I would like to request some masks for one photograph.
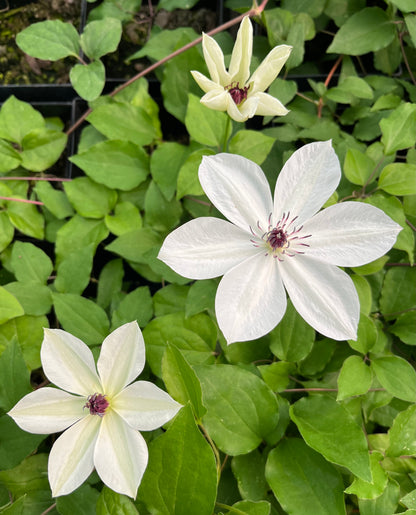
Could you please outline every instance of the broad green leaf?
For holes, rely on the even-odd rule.
[[[172,11],[175,9],[190,9],[199,1],[197,0],[160,0],[158,3],[158,9],[164,9],[168,11]]]
[[[252,373],[237,366],[220,364],[215,366],[202,366],[195,369],[201,383],[203,398],[203,405],[208,409],[203,418],[203,425],[220,450],[232,456],[250,452],[256,448],[266,436],[274,430],[278,421],[278,409],[275,395],[267,385],[257,376]]]
[[[54,309],[58,319],[65,331],[69,332],[83,341],[88,345],[100,345],[109,332],[109,322],[104,310],[92,301],[79,295],[62,293],[54,293],[53,296]]]
[[[74,252],[66,254],[60,262],[57,268],[56,278],[54,282],[54,286],[59,293],[71,293],[81,295],[90,282],[92,268],[94,255],[94,249],[92,243]]]
[[[326,52],[353,55],[361,55],[369,52],[376,51],[387,46],[393,40],[396,30],[392,20],[388,16],[380,7],[368,7],[352,15],[340,29],[336,34],[333,41]]]
[[[388,477],[385,471],[380,464],[383,459],[383,455],[378,452],[372,452],[370,459],[372,478],[372,482],[368,482],[358,478],[355,478],[353,483],[344,491],[349,494],[354,494],[361,499],[375,499],[383,493],[388,481]]]
[[[360,515],[390,515],[396,512],[396,508],[400,497],[400,488],[397,482],[393,480],[389,480],[383,493],[375,499],[371,500],[358,499]]]
[[[329,515],[345,515],[346,513],[343,496],[344,487],[342,478],[339,472],[319,454],[309,447],[301,439],[289,438],[281,441],[278,446],[269,453],[266,466],[266,478],[275,496],[286,513],[298,514]]]
[[[118,202],[114,208],[114,212],[106,215],[105,218],[105,223],[110,232],[118,236],[131,231],[142,228],[142,218],[139,209],[131,202],[125,201],[123,202]]]
[[[198,170],[202,161],[202,157],[206,155],[214,155],[215,153],[212,149],[204,148],[195,151],[189,155],[181,167],[179,171],[177,182],[177,193],[176,197],[178,200],[187,195],[202,196],[204,192],[200,184],[198,176]]]
[[[18,466],[22,460],[32,453],[35,452],[40,443],[45,437],[45,435],[33,434],[24,431],[18,427],[11,417],[5,415],[0,418],[0,461],[1,465],[0,476],[0,482],[8,487],[9,490],[21,489],[19,493],[28,493],[30,486],[25,483],[25,479],[30,472],[30,468],[20,469],[20,475],[13,475],[14,484],[10,485],[8,480],[13,473],[9,470],[4,470]],[[49,491],[49,486],[47,482],[47,474],[45,469],[45,477],[46,485]]]
[[[376,327],[373,319],[369,317],[363,313],[360,313],[360,318],[358,326],[357,335],[357,340],[348,340],[350,347],[364,355],[374,347],[377,341],[378,336]]]
[[[230,153],[241,155],[253,161],[259,165],[261,165],[267,157],[271,150],[276,139],[266,135],[261,132],[249,130],[241,130],[234,135],[230,140],[228,149]]]
[[[400,399],[411,402],[416,402],[416,372],[409,362],[398,356],[386,356],[377,358],[371,359],[371,367],[381,385],[391,394]]]
[[[338,377],[338,391],[337,400],[340,401],[352,396],[361,395],[366,394],[371,385],[372,381],[372,375],[370,367],[367,366],[361,357],[354,355],[348,357],[343,364]]]
[[[101,184],[95,182],[88,177],[78,177],[69,182],[64,182],[64,188],[69,200],[75,209],[77,213],[86,218],[102,218],[108,214],[115,206],[117,199],[117,192]]]
[[[289,299],[284,317],[277,327],[270,332],[270,348],[274,355],[283,361],[297,362],[306,357],[311,351],[315,338],[315,330],[309,326],[297,312]]]
[[[177,178],[181,167],[188,154],[189,150],[188,147],[175,142],[162,142],[153,152],[150,159],[150,168],[153,179],[167,200],[172,200],[173,197],[176,190]]]
[[[416,139],[414,128],[416,124],[416,105],[411,103],[403,103],[388,116],[380,121],[382,136],[381,140],[384,145],[386,155],[391,154],[399,150],[410,148],[415,145]]]
[[[404,16],[406,27],[409,33],[409,35],[414,46],[416,47],[416,14],[409,14],[405,16]],[[410,2],[413,0],[407,0]]]
[[[151,227],[158,232],[165,233],[173,229],[179,224],[182,213],[182,208],[181,204],[178,200],[174,199],[167,201],[153,180],[151,181],[148,187],[145,197],[145,224]]]
[[[107,103],[100,105],[94,109],[87,119],[93,126],[111,140],[118,140],[132,143],[136,145],[147,145],[153,142],[157,135],[151,118],[147,112],[141,107],[130,104],[113,101],[111,103]]]
[[[414,2],[411,0],[389,0],[390,2],[391,3],[398,7],[403,13],[412,12],[415,10]]]
[[[8,172],[18,167],[21,162],[21,158],[19,153],[13,146],[10,142],[0,139],[0,173]],[[0,114],[0,124],[1,122],[1,112]]]
[[[371,158],[357,149],[353,148],[349,148],[347,151],[344,162],[344,171],[345,175],[350,182],[362,186],[366,184],[375,168],[375,163]]]
[[[44,328],[49,327],[48,319],[44,316],[36,316],[24,315],[10,320],[4,324],[0,326],[0,349],[8,346],[9,342],[14,341],[18,343],[22,352],[26,364],[29,369],[33,370],[41,366],[40,355],[40,350],[43,339],[44,332]]]
[[[185,305],[187,300],[187,296],[189,291],[189,287],[184,285],[170,284],[155,292],[152,300],[153,300],[155,316],[157,317],[185,310]],[[197,313],[185,313],[187,317]]]
[[[22,142],[22,150],[21,154],[22,166],[28,170],[38,172],[44,171],[55,163],[61,155],[67,143],[67,136],[60,131],[45,129],[34,129],[24,136]]]
[[[31,243],[27,242],[16,241],[13,246],[11,263],[15,277],[18,281],[25,282],[31,281],[41,283],[46,283],[53,270],[53,265],[50,259],[45,252],[38,247]]]
[[[157,33],[153,34],[147,43],[140,50],[129,57],[129,60],[145,57],[146,56],[156,61],[160,60],[182,46],[181,44],[184,40],[184,44],[198,38],[200,36],[194,30],[188,27],[182,27],[172,30],[163,30]]]
[[[122,28],[120,20],[111,17],[107,17],[101,20],[92,21],[87,24],[80,38],[80,45],[85,54],[92,60],[98,59],[104,55],[115,51],[117,48],[121,38],[122,32]]]
[[[195,373],[181,353],[176,347],[168,342],[162,361],[162,377],[168,391],[175,400],[184,405],[189,401],[198,421],[207,412],[202,403],[202,393],[199,381]]]
[[[323,395],[310,397],[304,397],[290,406],[290,417],[297,426],[306,443],[321,454],[329,461],[347,468],[358,478],[368,481],[372,480],[367,442],[364,432],[351,415],[342,405],[337,403],[333,398]]]
[[[110,188],[115,188],[128,191],[137,186],[144,181],[148,173],[148,157],[142,148],[128,141],[111,140],[98,143],[82,153],[71,157],[70,160],[78,166],[89,176],[94,180]]]
[[[9,244],[13,241],[14,233],[14,227],[10,221],[8,216],[5,211],[1,211],[0,214],[0,252],[7,248]]]
[[[124,233],[105,247],[108,251],[113,252],[128,260],[139,262],[143,262],[143,255],[154,247],[161,244],[161,240],[160,235],[148,228],[141,228]]]
[[[220,149],[224,149],[230,135],[232,129],[228,115],[222,112],[211,109],[200,103],[200,98],[190,93],[189,97],[187,110],[185,118],[185,125],[191,138],[202,144]]]
[[[416,455],[416,405],[411,405],[406,410],[399,413],[394,420],[392,427],[388,430],[390,444],[387,450],[387,455],[394,457]]]
[[[20,316],[24,314],[24,310],[23,308],[15,296],[4,288],[5,287],[0,286],[0,324],[3,324],[9,320]]]
[[[58,219],[63,219],[74,214],[72,207],[67,197],[63,191],[53,188],[49,182],[45,181],[38,181],[35,186],[34,189],[39,200],[43,202],[45,207]]]
[[[278,99],[285,105],[293,99],[296,94],[297,90],[297,85],[296,81],[286,80],[278,78],[271,84],[269,88],[268,93],[272,96]]]
[[[13,339],[6,347],[4,351],[0,355],[0,407],[6,411],[10,410],[23,396],[32,391],[30,383],[30,374],[23,358],[22,352],[17,342]]]
[[[245,500],[243,501],[239,501],[234,504],[230,507],[230,510],[226,512],[226,515],[234,515],[235,513],[239,513],[249,515],[270,515],[271,511],[271,504],[267,501],[256,501]]]
[[[153,308],[152,301],[149,289],[147,286],[141,286],[126,295],[116,308],[112,315],[112,329],[115,329],[126,323],[136,320],[140,327],[144,327],[152,317],[153,313]]]
[[[399,337],[401,341],[409,345],[416,346],[416,334],[415,330],[416,324],[416,311],[412,311],[399,315],[396,321],[393,325],[388,327],[389,331]]]
[[[296,371],[296,367],[294,363],[282,361],[278,361],[267,365],[259,365],[258,368],[265,383],[274,391],[278,392],[282,391],[286,389],[290,381],[289,375],[294,373]]]
[[[77,57],[79,52],[79,36],[77,31],[74,26],[69,23],[65,23],[59,20],[49,20],[31,24],[16,36],[16,43],[24,52],[33,57],[41,59],[54,61],[69,56]]]
[[[380,306],[384,315],[388,317],[394,317],[398,313],[406,311],[414,308],[416,304],[416,290],[408,286],[416,283],[416,270],[411,267],[393,267],[387,271],[384,281],[380,301]]]
[[[0,137],[13,142],[17,143],[21,145],[24,136],[33,130],[45,128],[45,121],[42,115],[28,103],[19,100],[12,94],[3,104],[0,111]]]
[[[324,339],[315,341],[311,351],[307,356],[298,363],[299,370],[302,375],[311,376],[323,371],[335,352],[337,345],[335,341],[325,337]]]
[[[197,427],[190,408],[185,406],[178,414],[166,432],[150,443],[149,448],[149,463],[141,483],[138,494],[139,501],[143,501],[150,511],[162,515],[187,515],[194,513],[201,515],[212,515],[216,498],[217,482],[217,471],[213,451]]]
[[[323,10],[325,6],[325,0],[283,0],[282,4],[282,8],[287,10],[295,14],[298,13],[304,12],[308,13],[311,17],[315,18],[322,14]]]
[[[128,22],[133,21],[134,13],[137,13],[140,9],[142,1],[140,0],[123,0],[123,4],[121,4],[116,0],[110,0],[112,1],[107,1],[100,4],[89,12],[88,17],[88,21],[98,20],[108,18],[114,18],[124,22]]]
[[[364,276],[357,275],[353,274],[351,278],[357,291],[360,303],[360,312],[366,314],[364,315],[369,315],[371,311],[372,305],[372,293],[370,285]]]
[[[124,274],[122,259],[114,259],[105,264],[100,273],[97,290],[97,304],[105,309],[110,305],[114,296],[121,291]]]
[[[73,87],[80,97],[88,101],[93,101],[99,97],[105,85],[105,66],[100,60],[96,60],[87,64],[77,64],[70,69],[70,80]]]
[[[215,298],[217,287],[217,280],[209,279],[198,281],[191,285],[186,301],[185,312],[187,317],[188,317],[206,310],[211,313],[215,313]]]
[[[38,239],[44,239],[44,219],[42,215],[34,204],[27,203],[24,199],[20,197],[20,200],[12,201],[7,201],[7,211],[10,221],[16,229],[28,236]]]
[[[295,15],[294,21],[289,30],[287,38],[287,43],[293,47],[289,58],[285,64],[286,69],[293,69],[302,63],[304,56],[304,42],[314,38],[315,34],[315,25],[313,20],[306,12],[302,12]]]
[[[404,163],[391,163],[384,167],[379,178],[379,188],[393,195],[416,195],[416,184],[415,180],[416,174],[416,164]]]
[[[36,282],[28,281],[30,282],[12,282],[4,285],[5,289],[13,295],[18,301],[22,307],[26,315],[34,315],[36,316],[48,314],[51,308],[52,302],[51,291],[47,286]]]
[[[231,465],[233,473],[237,480],[240,493],[243,499],[249,499],[253,501],[259,501],[265,498],[267,493],[268,487],[265,477],[265,457],[256,449],[250,453],[232,457]]]
[[[60,515],[73,515],[75,512],[78,515],[90,515],[91,513],[95,513],[96,504],[99,497],[99,491],[88,484],[84,484],[68,495],[58,497],[56,500],[56,505]]]
[[[383,256],[372,262],[362,266],[358,267],[353,267],[351,268],[355,274],[360,275],[366,276],[367,275],[371,275],[376,273],[383,269],[384,266],[390,258],[387,256]]]
[[[96,515],[115,515],[119,514],[126,515],[139,515],[139,514],[132,500],[126,496],[118,493],[105,486],[104,486],[98,498],[95,511]]]

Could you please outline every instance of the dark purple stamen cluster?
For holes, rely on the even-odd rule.
[[[247,99],[247,93],[249,89],[250,86],[242,88],[239,87],[239,82],[233,82],[228,86],[224,89],[227,89],[236,105],[240,105],[243,101]]]
[[[282,248],[287,242],[287,236],[286,232],[281,229],[275,228],[268,233],[267,239],[267,243],[269,243],[273,250],[277,249],[278,248]]]
[[[101,417],[103,416],[106,410],[109,405],[109,403],[106,398],[106,396],[98,393],[94,393],[94,394],[89,396],[86,403],[83,407],[89,409],[91,415],[97,415]]]

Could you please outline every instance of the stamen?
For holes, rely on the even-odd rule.
[[[83,408],[84,410],[85,408],[89,409],[91,415],[97,415],[103,417],[107,408],[110,405],[105,395],[99,393],[95,393],[92,395],[88,396],[87,401]]]
[[[250,85],[247,87],[240,88],[239,86],[239,82],[232,82],[231,84],[225,87],[225,88],[230,94],[233,100],[236,105],[240,105],[241,103],[247,99],[247,95],[249,88],[250,90]]]

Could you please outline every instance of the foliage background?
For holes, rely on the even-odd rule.
[[[113,96],[101,95],[107,73],[103,60],[119,46],[122,28],[133,22],[142,2],[105,0],[91,12],[81,37],[75,28],[55,22],[37,27],[49,40],[43,49],[35,40],[38,33],[28,31],[16,39],[21,48],[37,58],[70,62],[72,85],[93,108],[80,132],[76,155],[66,153],[67,136],[61,119],[45,118],[28,104],[10,96],[0,110],[0,513],[17,514],[61,513],[192,514],[370,514],[416,513],[416,390],[415,357],[416,301],[414,251],[416,216],[416,86],[414,65],[416,61],[416,16],[413,1],[269,0],[256,31],[252,68],[277,44],[288,43],[295,47],[283,73],[269,90],[292,111],[284,118],[250,120],[245,126],[229,122],[225,113],[210,111],[199,103],[201,92],[189,73],[192,68],[207,73],[199,45],[168,61],[148,79],[140,79]],[[315,334],[290,305],[282,322],[268,335],[256,341],[226,345],[215,323],[214,300],[218,279],[193,282],[179,276],[155,258],[166,234],[194,216],[219,216],[202,191],[196,174],[202,156],[226,150],[249,158],[262,166],[272,186],[287,156],[306,142],[331,139],[344,169],[341,184],[329,203],[352,199],[377,205],[404,228],[389,255],[362,267],[348,270],[360,296],[361,316],[357,341],[336,342]],[[43,327],[62,327],[87,343],[96,355],[108,331],[136,319],[144,333],[148,366],[144,376],[165,388],[175,399],[186,405],[166,429],[145,434],[151,457],[136,502],[104,488],[95,473],[74,494],[52,500],[47,479],[47,456],[55,437],[26,434],[5,414],[24,394],[45,383],[39,356]],[[129,64],[156,62],[200,35],[187,26],[165,31],[155,24],[146,43],[130,55]],[[162,0],[157,9],[200,8],[195,0]],[[226,31],[215,36],[227,55],[231,52],[234,37]],[[229,0],[225,6],[240,13],[252,7],[243,0]],[[67,159],[74,163],[74,178],[64,181]],[[78,64],[80,48],[85,56]]]

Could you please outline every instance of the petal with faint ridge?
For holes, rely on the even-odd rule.
[[[250,75],[250,66],[252,54],[253,38],[253,30],[251,22],[248,16],[245,16],[240,25],[232,53],[229,68],[230,81],[227,85],[233,82],[239,83],[240,88],[244,86]]]
[[[223,91],[224,89],[223,87],[219,85],[215,82],[209,79],[204,75],[201,73],[197,71],[191,71],[191,73],[194,79],[202,90],[206,93],[207,93],[214,89],[219,91]]]
[[[217,42],[211,37],[204,33],[202,45],[205,60],[211,77],[214,82],[223,86],[226,86],[230,81],[230,75],[225,69],[223,52]]]
[[[283,66],[289,57],[292,49],[292,47],[287,45],[281,45],[273,48],[268,54],[250,78],[248,82],[253,83],[253,93],[265,91],[275,79],[281,70]]]
[[[219,111],[224,111],[227,109],[229,93],[225,90],[221,88],[215,88],[208,92],[201,98],[200,102],[207,107]]]
[[[282,116],[286,115],[289,111],[278,99],[266,93],[259,92],[254,95],[257,100],[257,108],[255,114],[263,116]]]

